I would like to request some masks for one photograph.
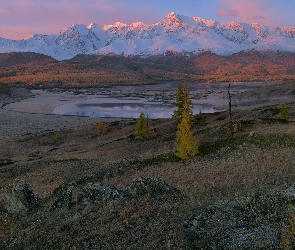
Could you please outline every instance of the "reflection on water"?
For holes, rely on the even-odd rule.
[[[110,117],[133,118],[138,118],[141,112],[147,115],[148,114],[150,118],[171,118],[172,113],[176,109],[174,105],[170,103],[158,102],[152,102],[141,100],[128,100],[112,98],[93,98],[91,99],[69,103],[56,107],[53,112],[54,114],[77,115],[81,116],[102,117]],[[212,105],[200,104],[194,104],[193,114],[197,114],[201,110],[205,113],[210,113],[214,112]]]

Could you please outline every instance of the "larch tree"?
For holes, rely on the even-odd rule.
[[[289,110],[290,108],[285,102],[280,110],[280,112],[281,118],[287,121],[289,120]]]
[[[172,116],[176,118],[180,121],[182,120],[183,113],[186,112],[186,115],[187,113],[189,119],[189,123],[192,123],[193,121],[193,113],[192,108],[193,110],[193,104],[189,97],[189,90],[187,85],[183,84],[179,84],[176,96],[176,100],[175,100],[174,104],[177,108],[174,112]]]
[[[147,121],[145,116],[144,113],[141,112],[138,120],[136,125],[135,138],[136,140],[143,139],[148,137],[147,125]]]
[[[175,144],[177,151],[175,154],[178,157],[182,159],[188,159],[195,156],[199,151],[198,146],[198,141],[191,130],[191,126],[190,115],[188,114],[186,110],[184,110],[182,114],[182,118],[180,124],[179,122],[178,129],[176,135],[176,140]]]

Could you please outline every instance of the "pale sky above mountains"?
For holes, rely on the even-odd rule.
[[[207,19],[213,19],[219,21],[235,21],[253,23],[258,23],[267,25],[288,26],[295,26],[295,1],[291,0],[20,0],[1,0],[0,5],[0,37],[12,39],[22,39],[33,34],[49,34],[58,33],[66,29],[74,23],[89,25],[91,23],[96,23],[101,25],[108,24],[113,24],[118,21],[128,24],[140,21],[148,24],[152,24],[160,21],[170,12],[174,12],[191,17],[196,16]]]

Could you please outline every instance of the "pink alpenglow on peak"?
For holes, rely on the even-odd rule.
[[[175,13],[176,12],[170,12],[159,22],[152,24],[146,24],[142,22],[135,22],[128,24],[117,22],[112,25],[106,25],[102,26],[92,23],[86,27],[84,24],[75,24],[64,31],[57,34],[49,35],[33,35],[24,40],[12,40],[0,38],[0,52],[27,51],[49,55],[58,60],[70,59],[78,54],[114,55],[133,56],[145,56],[164,55],[168,52],[187,53],[197,54],[206,51],[221,55],[226,55],[241,51],[254,49],[259,50],[270,50],[295,51],[295,27],[287,26],[283,27],[273,26],[267,26],[255,23],[243,23],[235,21],[229,22],[219,22],[215,20],[209,20],[195,16],[191,17]]]

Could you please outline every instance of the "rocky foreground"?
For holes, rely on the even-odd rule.
[[[174,156],[174,141],[177,122],[171,119],[153,120],[153,124],[156,128],[157,137],[145,140],[134,140],[134,135],[136,120],[108,122],[109,133],[105,135],[98,135],[95,124],[59,129],[61,139],[55,141],[55,130],[36,131],[31,134],[7,137],[0,140],[0,249],[95,249],[293,249],[295,241],[294,236],[295,174],[294,155],[295,141],[294,130],[295,104],[289,101],[290,117],[288,121],[281,119],[280,112],[281,104],[265,103],[265,106],[239,110],[234,108],[234,123],[239,127],[234,136],[230,136],[228,124],[229,120],[227,111],[195,117],[194,132],[199,141],[199,154],[188,161],[181,161]],[[275,91],[267,90],[267,95],[274,95],[286,100],[292,100],[293,85],[280,86]],[[256,93],[248,92],[235,98],[258,98]]]

